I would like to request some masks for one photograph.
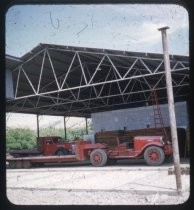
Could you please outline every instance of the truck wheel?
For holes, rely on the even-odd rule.
[[[106,165],[107,161],[107,155],[104,150],[100,149],[96,149],[92,151],[90,155],[90,161],[93,166],[100,167]]]
[[[16,167],[17,169],[21,169],[22,167],[22,161],[20,160],[16,160]]]
[[[144,153],[144,158],[147,164],[152,166],[156,166],[160,165],[164,162],[165,156],[164,152],[160,147],[154,146],[150,146],[148,147],[147,147]]]
[[[24,160],[22,164],[22,168],[31,168],[31,162],[28,160]]]
[[[63,148],[59,149],[55,152],[55,155],[61,156],[68,155],[68,151]]]
[[[9,164],[9,168],[11,169],[15,169],[16,167],[16,162],[14,161],[10,161]]]

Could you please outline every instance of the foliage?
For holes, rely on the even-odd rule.
[[[8,128],[6,131],[6,148],[8,151],[14,149],[31,149],[36,147],[36,139],[34,131],[33,131],[29,129],[16,128],[14,129]]]
[[[37,134],[36,131],[30,130],[31,129],[17,128],[7,128],[6,133],[6,150],[8,151],[14,149],[31,149],[36,148],[36,138]],[[86,134],[86,129],[82,127],[78,128],[68,128],[67,131],[67,140],[73,140],[82,139],[84,134]],[[40,131],[39,135],[42,136],[59,136],[63,138],[64,139],[65,138],[65,134],[64,129],[58,129],[51,127],[47,128],[44,128],[40,129]],[[91,128],[90,124],[88,127],[89,134],[92,131]]]
[[[67,140],[73,140],[82,139],[84,134],[86,134],[86,129],[82,127],[78,128],[68,128],[67,131]],[[40,129],[40,136],[59,136],[63,138],[64,140],[65,136],[65,132],[64,129],[57,129],[50,127],[51,128],[46,128]],[[89,133],[90,132],[92,131],[90,126],[88,129]]]

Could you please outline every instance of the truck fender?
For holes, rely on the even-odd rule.
[[[141,149],[139,153],[139,154],[143,155],[144,152],[147,147],[152,146],[157,146],[161,148],[165,147],[164,146],[163,144],[158,142],[156,142],[152,143],[154,142],[150,143],[147,144],[143,147]]]

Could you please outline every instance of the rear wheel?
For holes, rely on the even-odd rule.
[[[16,162],[14,161],[10,161],[9,164],[9,168],[14,169],[16,168]]]
[[[22,160],[16,160],[16,167],[17,169],[21,169],[22,167]]]
[[[152,166],[156,166],[160,165],[164,162],[165,156],[164,152],[160,147],[154,146],[150,146],[148,147],[147,147],[144,153],[144,158],[147,164]]]
[[[106,165],[107,161],[107,155],[104,150],[100,149],[96,149],[92,151],[90,155],[90,161],[93,166],[100,167]]]
[[[22,168],[31,168],[31,162],[28,160],[24,160],[22,164]]]

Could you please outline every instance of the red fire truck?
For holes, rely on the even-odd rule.
[[[172,155],[172,147],[170,142],[164,141],[162,136],[138,136],[130,138],[124,142],[120,142],[119,138],[117,138],[117,145],[113,147],[108,146],[107,144],[99,143],[92,143],[90,140],[86,141],[82,140],[70,142],[62,142],[60,137],[53,136],[51,137],[42,137],[38,139],[38,150],[34,151],[13,151],[9,153],[13,156],[6,159],[8,163],[10,168],[28,168],[33,165],[49,163],[57,163],[78,162],[88,160],[90,160],[91,165],[99,167],[104,166],[107,164],[112,164],[121,159],[127,159],[144,158],[145,162],[149,165],[157,166],[162,164],[164,160]]]

